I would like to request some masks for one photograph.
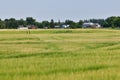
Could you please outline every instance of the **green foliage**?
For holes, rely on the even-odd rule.
[[[106,26],[114,28],[118,28],[116,27],[120,28],[120,17],[119,17],[114,16],[110,17],[106,19],[107,25]]]
[[[21,20],[18,20],[18,24],[21,25],[26,26],[27,25],[27,21],[22,20],[24,19],[19,19]]]
[[[52,24],[50,25],[51,24],[47,21],[42,21],[42,24],[43,28],[47,27],[50,28],[48,27],[53,25]]]
[[[81,19],[77,24],[76,22],[76,27],[78,28],[82,28],[83,22]]]
[[[18,22],[15,18],[11,18],[9,19],[5,19],[6,28],[9,29],[16,29],[18,26]]]
[[[34,24],[36,20],[31,17],[27,17],[26,19],[27,25],[34,25]]]
[[[74,21],[70,20],[66,20],[65,23],[65,25],[69,25],[71,29],[72,27],[73,29],[76,28],[76,23]]]
[[[50,28],[55,28],[55,24],[53,19],[51,19],[50,26]]]
[[[71,20],[65,20],[65,22],[60,22],[60,20],[57,21],[59,22],[55,22],[52,18],[50,22],[46,20],[41,22],[36,21],[33,17],[27,17],[26,20],[21,19],[19,20],[14,19],[16,18],[5,19],[4,21],[0,19],[0,29],[15,29],[19,27],[17,26],[21,26],[19,25],[24,26],[30,25],[37,26],[39,28],[43,28],[41,29],[46,28],[55,28],[55,26],[57,26],[61,27],[63,25],[69,25],[69,28],[74,29],[78,28],[82,28],[83,23],[86,22],[98,23],[104,28],[118,28],[116,29],[120,28],[120,17],[118,16],[111,16],[113,17],[109,17],[106,19],[93,19],[85,20],[81,20],[77,22],[75,22]]]
[[[5,22],[1,21],[0,22],[0,29],[4,29],[6,26],[5,27]]]

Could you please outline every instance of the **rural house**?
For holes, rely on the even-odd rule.
[[[83,23],[82,27],[85,28],[101,28],[101,25],[97,23],[93,23],[89,22],[90,23]]]
[[[18,29],[23,30],[27,29],[29,28],[22,25],[21,24],[18,28]]]
[[[21,30],[28,29],[37,29],[38,27],[33,25],[29,25],[25,26],[21,25],[17,28],[19,29],[23,29]]]
[[[55,28],[57,28],[60,29],[58,28],[64,29],[69,28],[69,25],[62,25],[60,26],[55,26]]]

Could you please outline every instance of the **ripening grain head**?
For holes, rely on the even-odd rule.
[[[29,33],[28,35],[26,30],[4,30],[0,31],[0,79],[3,80],[81,80],[119,80],[120,78],[120,63],[119,65],[120,59],[120,41],[119,36],[120,38],[120,32],[119,30],[99,29],[81,29],[75,30],[69,29],[61,30],[57,29],[59,30],[30,30],[30,35]]]

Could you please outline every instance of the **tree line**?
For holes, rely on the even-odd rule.
[[[83,23],[86,22],[98,23],[104,28],[120,28],[120,16],[112,16],[110,17],[106,18],[108,19],[94,19],[84,20],[80,20],[77,22],[75,22],[71,20],[65,20],[65,22],[61,22],[59,19],[58,22],[55,22],[52,18],[51,21],[47,21],[47,20],[41,22],[35,21],[37,20],[31,17],[27,17],[24,21],[24,19],[17,20],[14,18],[7,19],[3,20],[0,19],[0,29],[15,29],[19,28],[17,27],[21,25],[23,26],[32,25],[39,27],[37,28],[47,28],[45,27],[50,28],[55,28],[55,26],[68,25],[69,25],[69,27],[74,29],[77,28],[82,28]]]

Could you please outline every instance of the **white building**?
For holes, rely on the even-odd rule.
[[[60,26],[56,26],[54,27],[59,29],[61,29],[59,28],[64,29],[69,28],[69,25],[62,25]]]
[[[83,23],[82,27],[85,28],[101,28],[101,25],[97,23],[93,23],[89,22],[90,23]]]
[[[69,28],[69,25],[62,25],[61,28]]]
[[[19,25],[18,29],[23,30],[28,29],[28,27],[20,26]]]

